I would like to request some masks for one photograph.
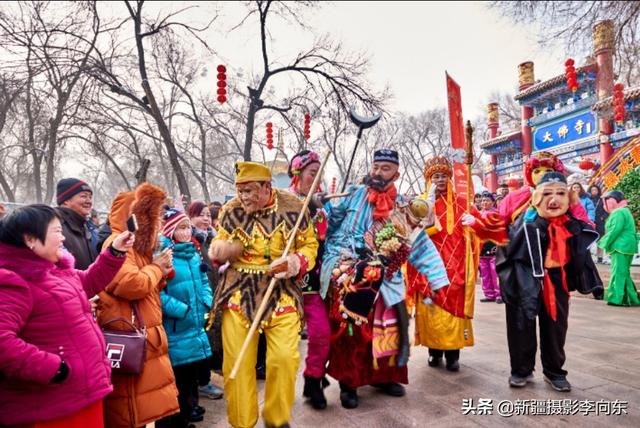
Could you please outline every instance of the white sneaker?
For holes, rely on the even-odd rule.
[[[216,386],[217,385],[209,384],[199,388],[199,394],[200,396],[215,400],[223,398],[223,390]]]

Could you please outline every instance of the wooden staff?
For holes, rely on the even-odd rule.
[[[273,277],[270,282],[259,307],[254,316],[254,318],[234,365],[230,374],[230,379],[235,379],[240,366],[251,340],[256,331],[268,304],[269,300],[277,282],[277,278]],[[291,232],[285,248],[281,257],[286,257],[296,237],[297,231],[305,215],[311,199],[313,192],[309,192],[309,194],[305,197],[303,205],[296,222]],[[322,172],[331,154],[330,149],[325,156],[318,172],[314,179],[313,183],[310,189],[317,189]]]
[[[352,193],[348,192],[345,192],[343,193],[338,193],[328,194],[323,198],[328,200],[330,199],[339,198],[340,198],[348,196]]]
[[[473,128],[470,121],[467,121],[465,129],[465,158],[467,182],[467,188],[466,192],[467,194],[466,209],[467,213],[470,213],[471,205],[471,200],[474,196],[471,191],[472,185],[472,178],[473,150]]]
[[[469,215],[471,212],[471,201],[474,196],[472,189],[472,175],[473,153],[473,129],[469,120],[467,121],[465,129],[465,150],[466,154],[465,158],[467,183],[466,196],[466,211]],[[471,235],[471,230],[470,226],[466,226],[464,231],[465,239],[465,286],[466,288],[475,274],[475,270],[473,266],[473,261]]]

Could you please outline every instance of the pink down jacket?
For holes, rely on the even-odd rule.
[[[112,391],[110,364],[105,355],[105,342],[101,331],[92,316],[88,299],[104,289],[121,267],[125,258],[112,256],[107,248],[87,271],[74,270],[74,258],[68,253],[56,264],[41,258],[28,249],[0,244],[0,425],[28,424],[68,416],[103,398]],[[59,368],[62,357],[69,367],[69,375],[61,384],[50,383]]]

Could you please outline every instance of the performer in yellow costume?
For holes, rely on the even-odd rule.
[[[453,191],[452,169],[448,160],[443,157],[434,157],[426,162],[424,172],[428,193],[422,196],[434,204],[435,224],[426,230],[440,254],[445,265],[450,284],[433,292],[424,276],[416,272],[411,265],[407,265],[407,282],[409,295],[416,295],[416,324],[415,343],[429,347],[429,365],[433,367],[439,366],[444,353],[446,360],[446,368],[451,371],[459,370],[459,350],[466,346],[473,346],[474,342],[471,321],[473,317],[475,285],[479,260],[479,247],[481,240],[490,239],[497,243],[503,243],[507,240],[503,222],[497,213],[491,213],[484,217],[472,205],[470,213],[465,213],[466,204],[464,199],[455,195]],[[471,272],[467,272],[465,268],[466,258],[465,225],[471,228],[470,234],[472,254]]]
[[[265,396],[263,419],[267,427],[288,427],[294,400],[295,379],[300,357],[298,351],[299,333],[303,311],[301,277],[314,266],[318,245],[313,226],[307,214],[299,227],[292,251],[287,257],[281,257],[288,239],[303,205],[302,201],[287,191],[272,189],[270,169],[263,165],[251,162],[236,162],[236,185],[237,195],[222,208],[218,233],[210,248],[210,258],[218,264],[230,262],[230,267],[223,273],[216,296],[214,307],[222,306],[223,369],[228,420],[233,427],[254,427],[258,419],[258,405],[255,366],[257,356],[258,332],[253,338],[235,379],[228,378],[272,276],[279,279],[260,324],[260,331],[264,331],[267,343]]]

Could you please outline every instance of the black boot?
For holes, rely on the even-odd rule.
[[[446,369],[449,371],[455,372],[459,371],[459,360],[460,350],[447,350],[444,352],[446,361]]]
[[[428,350],[429,356],[428,361],[428,365],[431,367],[439,367],[440,364],[442,360],[443,352],[442,350],[435,349],[429,348]]]
[[[322,382],[322,378],[316,378],[304,376],[305,381],[303,395],[309,398],[312,405],[314,409],[319,410],[325,409],[327,405],[327,402],[323,392]]]
[[[397,313],[399,336],[399,350],[396,359],[396,367],[402,368],[407,365],[410,353],[410,346],[408,334],[409,324],[409,319],[406,306],[404,301],[394,305]]]
[[[358,407],[358,399],[357,390],[349,387],[341,382],[339,384],[341,392],[340,394],[340,398],[342,406],[347,409],[353,409]]]

